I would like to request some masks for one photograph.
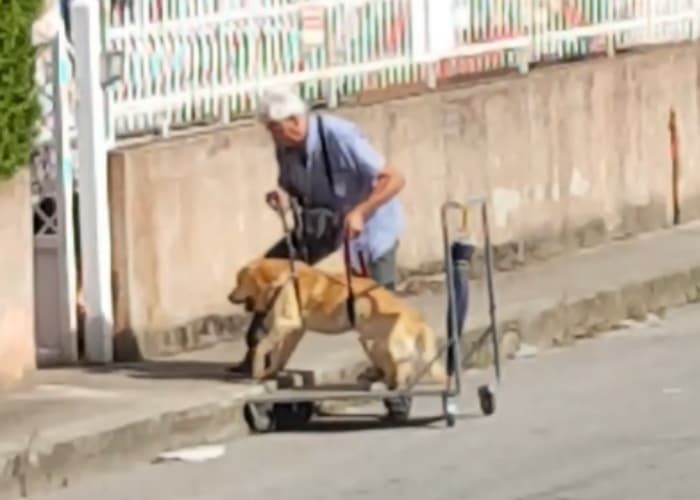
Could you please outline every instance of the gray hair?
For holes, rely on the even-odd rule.
[[[297,92],[291,88],[285,87],[279,87],[264,91],[259,102],[259,106],[257,111],[258,119],[264,123],[281,121],[293,117],[302,116],[307,113],[307,105]]]

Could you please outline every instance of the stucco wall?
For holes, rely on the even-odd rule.
[[[434,267],[441,255],[438,210],[442,201],[486,193],[490,198],[498,265],[502,270],[570,248],[595,244],[612,236],[630,234],[667,225],[671,219],[671,170],[668,124],[671,108],[678,113],[681,161],[681,206],[684,220],[700,215],[700,192],[698,98],[698,50],[693,44],[577,64],[538,69],[527,76],[492,80],[466,88],[421,95],[339,111],[359,123],[386,157],[406,173],[408,183],[403,194],[409,225],[400,247],[400,266],[413,269]],[[199,317],[231,313],[225,297],[238,267],[280,235],[279,224],[263,204],[262,194],[275,183],[275,167],[272,149],[263,129],[252,124],[122,149],[110,157],[117,330],[145,335],[146,352],[163,350],[162,339],[177,345],[191,345],[200,333],[233,327],[218,320],[172,331]]]
[[[35,365],[33,268],[33,244],[29,182],[29,170],[24,170],[8,181],[0,181],[0,266],[1,270],[0,287],[0,387],[12,384],[20,380],[27,371],[34,369]]]

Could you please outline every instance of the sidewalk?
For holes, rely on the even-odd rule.
[[[211,349],[147,363],[105,368],[83,368],[48,370],[35,374],[24,386],[0,396],[0,497],[35,493],[64,486],[86,474],[132,460],[150,459],[165,449],[223,439],[248,433],[242,417],[243,398],[262,389],[253,384],[225,379],[223,367],[243,354],[243,343],[223,343]],[[649,234],[529,266],[519,271],[496,275],[497,312],[506,356],[514,352],[521,341],[542,348],[574,342],[576,338],[602,332],[629,317],[643,317],[649,312],[662,312],[666,308],[700,300],[700,223]],[[317,381],[333,381],[354,376],[364,360],[353,336],[327,337],[308,334],[292,362],[292,366],[312,371]],[[478,282],[472,284],[472,298],[465,342],[469,345],[487,321],[484,283]],[[442,335],[445,312],[445,297],[441,291],[406,298],[424,312],[430,322]],[[479,365],[489,360],[485,353],[475,359]]]

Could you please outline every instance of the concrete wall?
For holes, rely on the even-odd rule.
[[[1,270],[0,287],[0,387],[19,381],[27,371],[35,368],[34,311],[33,267],[33,236],[31,222],[31,212],[29,178],[29,171],[25,169],[8,181],[0,181],[0,266]]]
[[[377,147],[406,174],[409,182],[402,196],[408,212],[408,230],[400,246],[400,266],[428,270],[441,258],[438,207],[443,200],[485,193],[490,197],[499,269],[506,269],[571,248],[592,245],[614,236],[627,235],[667,225],[671,219],[671,167],[668,124],[671,108],[677,111],[680,134],[681,174],[680,196],[684,220],[700,216],[700,137],[697,45],[686,45],[577,64],[538,69],[527,76],[490,80],[472,86],[340,110],[363,126]],[[145,338],[146,353],[191,346],[213,334],[236,326],[216,318],[173,330],[205,315],[225,315],[232,311],[224,299],[238,267],[279,236],[279,224],[264,206],[261,195],[274,184],[275,168],[271,145],[262,128],[250,124],[115,151],[110,160],[117,325],[122,341],[134,333]]]

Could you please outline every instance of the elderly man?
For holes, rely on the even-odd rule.
[[[353,265],[357,270],[358,255],[362,254],[370,276],[381,285],[393,290],[396,282],[396,254],[399,238],[404,226],[402,206],[396,196],[405,184],[404,177],[395,167],[386,163],[355,124],[336,116],[309,113],[303,100],[291,89],[276,89],[265,93],[260,104],[260,119],[273,138],[279,170],[278,188],[267,194],[266,199],[269,204],[287,206],[292,197],[302,209],[294,233],[294,250],[297,257],[313,265],[338,249],[346,237],[349,241]],[[263,316],[255,315],[246,336],[248,351],[243,361],[232,370],[249,373],[252,350],[261,337]],[[288,247],[283,238],[264,254],[269,257],[288,258]],[[405,412],[405,401],[386,404],[389,411]]]

